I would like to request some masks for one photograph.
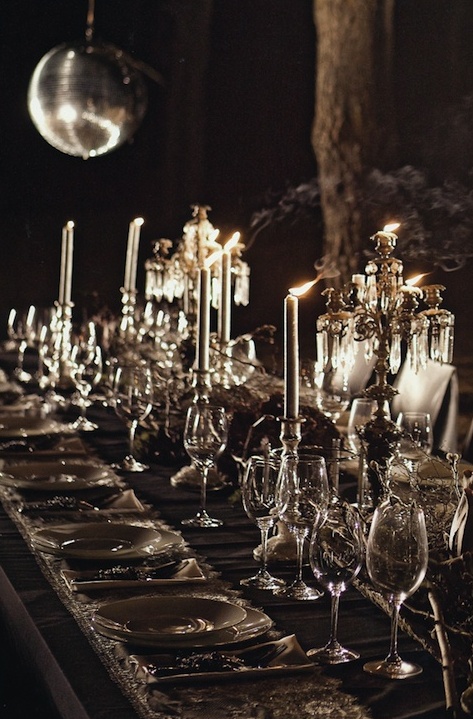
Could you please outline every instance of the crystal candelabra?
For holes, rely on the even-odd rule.
[[[317,349],[318,363],[321,368],[348,375],[353,365],[355,354],[363,343],[367,359],[376,356],[375,367],[376,382],[365,390],[365,395],[377,402],[374,418],[365,425],[361,433],[366,450],[366,458],[369,467],[376,463],[380,473],[387,470],[399,446],[400,430],[389,417],[387,407],[397,392],[388,382],[388,374],[396,375],[400,368],[402,359],[402,346],[406,345],[406,360],[415,371],[425,367],[428,359],[442,363],[452,362],[454,314],[440,307],[442,300],[441,293],[445,288],[441,285],[415,286],[423,275],[404,282],[402,261],[392,256],[398,239],[394,231],[399,225],[388,225],[372,237],[378,257],[368,261],[364,274],[352,275],[352,281],[341,289],[327,288],[323,293],[327,298],[327,311],[317,319]],[[368,474],[376,503],[383,489],[379,477],[370,468]],[[427,305],[425,309],[420,308],[421,300]]]
[[[153,248],[153,257],[145,262],[146,277],[145,294],[148,301],[175,303],[180,307],[186,316],[191,330],[195,326],[198,296],[198,273],[215,252],[217,258],[222,255],[223,245],[217,241],[219,232],[208,219],[209,206],[194,205],[192,218],[184,225],[182,238],[178,244],[176,250],[172,253],[173,243],[170,239],[161,239],[155,242]],[[249,302],[249,279],[250,271],[247,263],[240,258],[244,245],[237,242],[231,247],[231,281],[233,288],[233,302],[237,305],[247,306]],[[212,276],[212,306],[218,310],[220,306],[222,295],[222,262],[215,261],[211,266]]]

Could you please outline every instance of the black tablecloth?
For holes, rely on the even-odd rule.
[[[76,623],[43,576],[27,546],[8,516],[0,510],[0,617],[3,639],[1,649],[1,717],[60,717],[64,719],[136,719],[136,714],[118,687],[114,685]],[[401,634],[399,644],[401,654],[420,663],[425,670],[422,674],[407,681],[391,681],[365,674],[361,668],[367,659],[386,656],[389,644],[390,624],[388,618],[353,588],[341,597],[339,635],[342,642],[360,652],[362,658],[352,663],[323,670],[342,681],[341,688],[371,710],[374,719],[442,719],[447,716],[440,665],[411,639]],[[231,490],[208,492],[209,510],[224,520],[224,527],[204,530],[181,527],[180,520],[195,513],[199,500],[197,491],[172,487],[169,480],[177,468],[154,466],[144,474],[123,474],[139,497],[151,503],[170,524],[180,529],[191,546],[238,589],[240,579],[254,573],[258,566],[251,555],[259,540],[259,531],[247,519],[239,502],[232,501]],[[271,616],[279,629],[286,633],[295,633],[303,649],[325,644],[329,630],[330,604],[328,596],[314,602],[288,601],[266,592],[242,588],[243,595]],[[101,407],[92,407],[88,414],[99,423],[100,429],[84,438],[106,462],[118,461],[127,451],[126,433],[113,413]],[[273,571],[288,579],[293,575],[293,566],[273,567]],[[306,567],[307,579],[311,579],[310,569]]]

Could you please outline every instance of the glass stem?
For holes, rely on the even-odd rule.
[[[340,592],[336,590],[331,596],[331,627],[330,632],[329,645],[334,645],[338,644],[338,618],[339,612]]]
[[[129,434],[129,453],[131,457],[134,457],[134,451],[135,435],[138,424],[138,420],[133,420],[130,425]]]
[[[200,515],[207,515],[206,506],[207,485],[208,479],[209,467],[205,464],[204,464],[201,471],[201,480],[200,503]]]
[[[260,525],[261,539],[261,573],[267,573],[267,550],[269,530],[270,528],[267,523],[263,523]]]
[[[397,664],[401,662],[397,647],[398,627],[399,615],[401,604],[401,602],[393,599],[391,609],[391,633],[390,648],[388,656],[386,658],[386,662]]]
[[[301,583],[303,582],[303,554],[305,534],[297,530],[296,536],[297,558],[297,567],[296,582]]]

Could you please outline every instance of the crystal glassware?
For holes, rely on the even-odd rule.
[[[389,653],[385,659],[370,661],[363,666],[365,671],[392,679],[406,679],[422,672],[422,668],[416,664],[402,660],[398,653],[397,640],[399,614],[403,601],[417,590],[421,584],[426,573],[428,560],[428,541],[423,510],[413,502],[404,503],[397,497],[393,495],[376,507],[368,537],[366,553],[366,567],[370,578],[374,586],[387,600],[391,610],[391,641]]]
[[[116,370],[113,385],[113,401],[115,412],[127,424],[129,431],[129,452],[118,468],[133,472],[141,472],[148,469],[147,465],[137,460],[134,455],[134,447],[136,430],[140,422],[148,416],[152,409],[153,397],[153,384],[151,371],[148,365],[138,363],[133,365],[123,366],[119,365]]]
[[[330,499],[330,493],[325,459],[317,455],[293,454],[282,455],[279,489],[281,495],[280,500],[282,507],[281,518],[295,538],[297,549],[297,571],[295,580],[288,586],[276,591],[278,595],[299,600],[311,600],[320,598],[323,594],[318,589],[309,587],[303,580],[303,568],[304,542],[310,535],[323,521],[326,515]]]
[[[307,655],[324,664],[336,664],[348,662],[356,659],[360,656],[356,651],[343,647],[338,640],[338,620],[340,596],[359,572],[363,562],[363,539],[360,518],[355,509],[345,502],[339,501],[330,504],[325,521],[312,535],[309,551],[310,564],[317,581],[331,594],[331,628],[329,640],[325,646],[308,650]]]
[[[248,517],[256,523],[261,533],[261,566],[257,573],[252,577],[239,581],[242,585],[259,589],[272,590],[285,586],[284,580],[273,576],[267,569],[267,544],[269,532],[278,519],[282,508],[278,491],[278,482],[280,466],[280,461],[277,457],[257,456],[251,456],[248,460],[241,485],[242,503]]]
[[[87,343],[79,343],[72,346],[70,358],[70,376],[80,396],[79,407],[80,413],[76,420],[73,422],[72,427],[79,431],[92,431],[98,428],[98,425],[90,421],[86,416],[87,407],[89,395],[93,388],[97,386],[101,379],[103,370],[101,347]]]
[[[224,449],[226,445],[228,436],[228,421],[224,407],[211,405],[204,402],[197,402],[189,406],[186,417],[183,439],[185,449],[201,476],[200,508],[193,518],[182,520],[184,526],[211,528],[220,526],[224,523],[219,519],[209,516],[206,507],[207,484],[209,471],[214,465],[215,461]]]
[[[433,434],[431,418],[430,414],[426,412],[408,412],[400,412],[396,421],[402,432],[399,453],[407,468],[411,482],[415,487],[417,484],[417,473],[419,464],[427,457],[431,454],[433,447]]]

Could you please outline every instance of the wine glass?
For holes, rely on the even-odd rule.
[[[320,527],[313,532],[309,550],[310,565],[317,580],[331,595],[331,630],[329,640],[325,646],[308,650],[307,655],[324,664],[336,664],[348,662],[359,658],[359,652],[343,647],[337,639],[340,596],[361,569],[363,557],[363,540],[360,519],[355,509],[345,502],[339,501],[330,505],[326,519]]]
[[[353,452],[359,454],[361,447],[361,442],[359,432],[360,428],[370,421],[376,409],[376,402],[367,398],[355,398],[352,403],[347,426],[347,435],[348,443]]]
[[[13,373],[15,378],[22,382],[26,383],[32,381],[32,375],[24,369],[24,358],[26,350],[32,341],[34,334],[36,308],[32,304],[26,311],[19,310],[12,308],[9,313],[7,323],[7,332],[9,339],[13,340],[17,353],[17,362]]]
[[[97,386],[101,379],[103,370],[102,355],[100,346],[85,342],[80,342],[72,346],[70,358],[70,376],[80,396],[79,407],[80,413],[77,419],[72,423],[72,427],[79,431],[92,431],[98,428],[98,425],[90,421],[86,416],[88,397],[93,388]]]
[[[186,452],[201,475],[200,509],[195,516],[189,519],[182,520],[183,525],[194,527],[217,527],[223,524],[221,520],[210,517],[206,509],[206,501],[208,474],[210,469],[226,446],[228,435],[228,422],[224,407],[211,405],[204,402],[197,402],[189,406],[186,417],[183,439]]]
[[[426,574],[428,558],[428,541],[423,510],[413,502],[405,503],[394,495],[376,507],[368,537],[366,553],[366,567],[370,578],[375,588],[382,593],[387,600],[391,610],[391,643],[389,653],[385,659],[371,661],[364,665],[364,670],[372,674],[378,674],[391,679],[404,679],[422,673],[422,668],[416,664],[403,661],[398,653],[397,640],[399,612],[403,601],[418,589]]]
[[[144,364],[137,364],[133,365],[119,365],[116,371],[113,384],[113,403],[116,414],[127,424],[129,431],[129,452],[118,468],[131,472],[141,472],[148,469],[147,465],[137,460],[134,456],[134,447],[136,430],[140,422],[148,416],[152,408],[153,396],[153,385],[152,376],[149,366]]]
[[[280,502],[281,496],[278,492],[278,483],[280,463],[276,457],[253,456],[248,459],[241,487],[242,501],[247,516],[255,522],[261,531],[261,566],[257,573],[252,577],[239,581],[242,585],[259,589],[272,590],[285,586],[285,581],[274,576],[267,570],[267,545],[269,530],[275,525],[282,508]]]
[[[342,413],[346,410],[349,405],[350,399],[350,394],[345,382],[339,383],[333,371],[324,373],[321,385],[316,397],[317,408],[328,418],[335,423],[340,417]]]
[[[289,598],[300,600],[308,600],[317,599],[323,595],[319,590],[310,587],[303,581],[303,562],[304,542],[311,532],[321,524],[326,515],[330,497],[330,493],[326,465],[324,458],[318,455],[300,454],[289,454],[282,457],[279,488],[281,494],[280,501],[282,506],[281,517],[291,533],[295,535],[297,551],[297,567],[296,578],[289,586],[275,591],[276,594]]]
[[[408,470],[411,483],[416,486],[417,471],[419,465],[425,457],[430,455],[433,448],[433,434],[430,414],[425,412],[400,412],[396,421],[402,432],[399,453],[403,460]]]

